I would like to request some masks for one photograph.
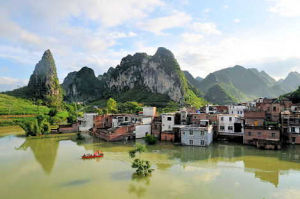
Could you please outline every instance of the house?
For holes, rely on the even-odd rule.
[[[172,130],[165,131],[161,132],[160,140],[163,141],[177,142],[181,142],[181,129],[185,127],[187,125],[174,125]]]
[[[284,141],[289,144],[300,144],[300,109],[293,107],[293,109],[291,109],[295,111],[285,111],[281,113],[281,122],[282,130],[284,138]]]
[[[276,98],[272,99],[265,98],[261,99],[256,104],[256,109],[261,111],[265,111],[266,113],[266,120],[272,122],[280,122],[280,113],[286,110],[290,110],[292,103],[291,101],[284,99],[279,100]]]
[[[173,129],[174,124],[175,126],[175,115],[173,114],[162,114],[161,117],[162,122],[162,126],[161,130],[162,132],[167,131],[172,131]]]
[[[182,145],[199,146],[209,146],[213,140],[213,136],[212,125],[210,125],[208,120],[203,120],[202,122],[201,120],[201,125],[197,127],[192,126],[188,126],[181,128],[181,143]]]
[[[279,129],[277,124],[272,123],[268,123],[266,120],[266,115],[265,111],[246,111],[244,116],[245,122],[243,141],[244,144],[253,145],[257,147],[257,148],[272,149],[280,149],[281,147],[281,142],[280,129]]]
[[[112,126],[112,115],[98,115],[93,117],[93,130],[99,129],[101,128],[105,128],[105,129],[113,127]]]
[[[244,117],[244,111],[247,110],[248,107],[244,105],[229,105],[228,108],[228,113],[231,114],[237,115],[243,117]]]
[[[173,130],[169,130],[171,131],[165,131],[161,132],[160,139],[162,141],[167,141],[174,142],[175,140],[175,132],[174,134]]]
[[[216,113],[223,114],[227,114],[228,112],[228,107],[223,105],[206,105],[206,106],[201,108],[202,112],[201,110],[202,113],[211,114],[218,114]]]
[[[235,114],[219,114],[218,117],[218,134],[221,135],[233,135],[242,136],[244,132],[243,119],[242,121],[241,117]]]
[[[72,123],[74,124],[60,125],[59,126],[57,130],[58,133],[71,133],[78,132],[79,130],[79,123]]]
[[[155,117],[156,115],[156,107],[143,107],[143,116],[148,116]]]
[[[160,136],[162,127],[162,121],[160,115],[159,117],[157,116],[153,118],[151,126],[151,134],[157,138],[160,138],[161,134]]]
[[[82,118],[78,118],[79,124],[79,131],[83,132],[84,131],[89,131],[92,127],[93,129],[94,123],[94,117],[98,115],[97,113],[85,113]]]
[[[100,138],[106,141],[116,141],[129,140],[134,139],[134,137],[135,125],[131,124],[127,125],[123,125],[118,127],[114,127],[106,129],[98,129],[92,132],[92,135],[96,137]]]

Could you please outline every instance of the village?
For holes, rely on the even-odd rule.
[[[155,107],[143,107],[143,110],[137,114],[109,114],[99,115],[95,113],[85,113],[83,117],[78,119],[79,122],[69,126],[61,126],[57,131],[62,133],[78,131],[83,132],[88,132],[93,136],[109,142],[139,139],[151,135],[162,141],[172,142],[177,144],[193,146],[208,146],[213,142],[219,140],[233,141],[239,143],[247,145],[252,145],[262,149],[279,149],[288,144],[300,144],[300,104],[294,104],[290,101],[286,99],[276,99],[260,98],[251,102],[232,105],[206,105],[198,110],[194,108],[181,108],[178,112],[158,114]]]

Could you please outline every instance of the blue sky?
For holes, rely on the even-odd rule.
[[[141,0],[70,0],[22,0],[0,0],[0,91],[16,88],[27,84],[30,74],[46,49],[50,49],[55,57],[60,82],[70,72],[77,70],[84,66],[89,66],[95,70],[96,75],[101,74],[112,66],[116,66],[124,56],[138,52],[145,52],[151,55],[155,53],[157,47],[163,46],[171,50],[177,58],[182,69],[190,71],[194,76],[204,77],[211,72],[238,64],[247,67],[255,67],[260,70],[264,70],[276,79],[283,78],[291,71],[300,71],[300,0],[294,0]]]

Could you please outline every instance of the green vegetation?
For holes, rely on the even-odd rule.
[[[205,96],[207,100],[214,100],[213,103],[222,101],[215,96],[221,96],[226,100],[230,100],[231,97],[234,103],[236,101],[240,102],[249,100],[254,99],[258,97],[276,97],[282,94],[287,92],[287,86],[286,88],[283,86],[283,82],[294,82],[300,82],[300,78],[296,75],[292,78],[288,78],[281,82],[277,82],[271,77],[263,71],[259,71],[255,69],[248,69],[241,66],[233,66],[235,67],[226,68],[209,74],[206,78],[202,80],[197,88],[198,88],[206,94]],[[211,90],[210,89],[217,85],[223,88],[221,89],[216,87]],[[224,95],[228,95],[227,97]]]
[[[178,111],[180,108],[179,104],[173,101],[170,101],[167,105],[167,106],[163,108],[159,108],[158,111],[158,112],[163,113],[168,113]]]
[[[21,129],[22,127],[25,132],[26,136],[35,136],[39,135],[46,134],[50,133],[50,124],[47,119],[43,116],[38,116],[36,119],[28,120],[20,123]]]
[[[113,96],[114,100],[115,99],[119,102],[135,101],[139,103],[141,103],[147,106],[151,106],[162,107],[166,106],[170,100],[170,99],[167,95],[149,92],[147,88],[143,87],[135,87],[135,88],[119,93],[116,92]]]
[[[228,104],[232,104],[238,101],[233,97],[226,93],[225,89],[223,89],[219,84],[215,84],[217,85],[211,87],[206,94],[205,97],[207,100],[215,104],[224,105]]]
[[[300,87],[299,85],[298,89],[293,92],[280,96],[280,98],[287,98],[293,102],[294,103],[300,103]]]
[[[31,115],[44,114],[48,114],[49,110],[50,110],[48,107],[34,104],[34,102],[20,98],[18,98],[4,94],[0,94],[0,115]]]
[[[109,98],[107,101],[106,108],[108,113],[117,113],[118,111],[117,103],[113,98]]]
[[[35,69],[33,73],[30,78],[28,85],[27,92],[30,97],[31,98],[35,100],[42,100],[43,103],[48,106],[52,107],[56,107],[60,108],[61,107],[63,98],[62,93],[63,93],[57,76],[56,67],[54,59],[50,50],[46,50],[43,55],[41,60],[36,64]]]
[[[153,145],[157,143],[157,138],[155,136],[151,135],[147,135],[144,139],[145,139],[145,142],[149,145]]]
[[[77,71],[69,73],[65,79],[64,80],[62,86],[65,92],[65,94],[64,98],[66,101],[73,102],[86,102],[94,100],[100,98],[102,93],[103,87],[103,86],[102,82],[98,79],[96,77],[92,68],[84,67]]]
[[[122,103],[119,103],[118,106],[118,112],[120,113],[124,113],[135,114],[139,112],[140,111],[142,111],[142,107],[143,105],[139,103],[135,102],[126,102]]]
[[[76,140],[84,140],[85,139],[80,132],[77,132],[76,135]]]
[[[132,168],[135,168],[136,170],[135,175],[138,176],[150,176],[154,169],[151,169],[151,165],[149,161],[145,160],[142,160],[138,158],[136,158],[136,153],[141,153],[146,151],[146,146],[141,144],[139,144],[137,143],[134,150],[129,151],[129,156],[132,158],[135,158],[134,161],[132,163]]]
[[[193,107],[199,108],[205,105],[206,103],[207,105],[207,101],[204,100],[204,99],[197,96],[196,95],[192,90],[188,89],[186,92],[185,98],[185,102],[189,105]]]

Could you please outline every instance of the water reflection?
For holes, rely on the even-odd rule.
[[[290,170],[300,170],[300,146],[292,146],[287,149],[279,151],[274,151],[258,150],[255,148],[242,145],[222,144],[216,143],[207,148],[199,147],[186,147],[178,146],[168,143],[158,143],[160,144],[148,147],[148,152],[142,155],[144,159],[149,160],[157,170],[164,172],[170,170],[174,167],[179,165],[183,167],[187,166],[202,167],[211,167],[213,168],[222,167],[222,163],[226,163],[228,168],[233,168],[238,163],[242,163],[242,168],[245,172],[254,174],[255,178],[262,180],[260,181],[271,183],[274,187],[278,187],[280,179],[278,176],[288,174]],[[26,151],[29,147],[33,153],[35,158],[47,175],[50,175],[54,167],[58,150],[59,142],[63,139],[53,137],[49,138],[25,138],[24,143],[17,149]],[[98,140],[88,136],[86,140],[79,142],[71,140],[88,151],[95,151],[100,150],[104,151],[105,155],[101,161],[109,160],[129,163],[128,151],[133,148],[134,142],[122,143],[111,143]],[[127,191],[133,193],[138,197],[143,197],[150,182],[142,181],[133,177]],[[130,179],[130,172],[126,171],[112,176],[113,179]]]
[[[134,194],[139,198],[141,198],[146,194],[147,190],[147,188],[150,184],[150,180],[151,176],[144,177],[140,177],[135,174],[132,174],[132,180],[130,184],[129,183],[128,191],[129,193]]]
[[[208,161],[217,164],[220,162],[227,162],[232,163],[239,162],[243,162],[245,171],[248,172],[254,173],[256,178],[258,178],[263,181],[271,183],[276,187],[278,186],[279,182],[279,175],[285,171],[287,172],[290,170],[300,170],[300,147],[296,146],[280,151],[268,151],[258,150],[254,148],[246,146],[240,145],[235,145],[215,144],[207,148],[185,147],[179,147],[178,152],[174,154],[171,158],[179,158],[183,162]]]
[[[41,166],[44,172],[49,175],[53,169],[55,162],[59,145],[59,141],[55,138],[42,138],[44,139],[38,138],[25,138],[25,142],[20,146],[16,149],[19,150],[26,150],[29,148],[33,153],[36,160]]]

